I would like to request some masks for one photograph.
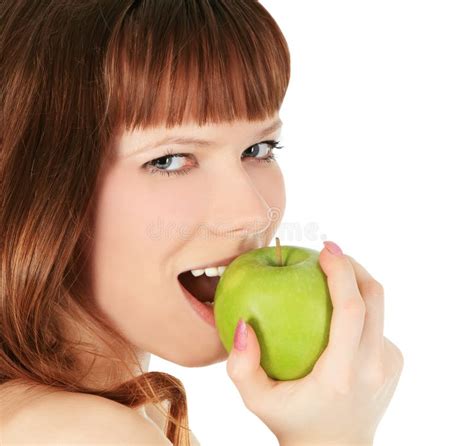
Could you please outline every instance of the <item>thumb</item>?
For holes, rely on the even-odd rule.
[[[256,403],[263,400],[268,394],[277,382],[271,379],[260,365],[261,352],[257,336],[252,326],[241,318],[236,327],[234,335],[234,343],[230,354],[227,361],[227,373],[237,388],[247,408],[256,407]],[[244,349],[239,350],[239,347]]]

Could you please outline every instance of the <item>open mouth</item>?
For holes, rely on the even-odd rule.
[[[197,277],[193,276],[190,270],[178,274],[178,279],[182,286],[188,290],[197,300],[209,306],[212,306],[214,302],[215,292],[221,276],[208,277],[207,275],[203,274]]]

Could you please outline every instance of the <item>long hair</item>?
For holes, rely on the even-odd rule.
[[[166,437],[175,445],[190,445],[186,393],[180,380],[166,373],[148,372],[135,377],[127,364],[131,357],[139,364],[134,347],[96,305],[88,290],[84,272],[90,242],[93,238],[92,221],[98,178],[112,150],[113,137],[122,131],[164,125],[171,127],[191,122],[199,124],[229,122],[236,119],[261,120],[271,116],[280,109],[290,79],[290,56],[286,41],[278,25],[257,0],[85,0],[80,2],[61,0],[2,0],[0,15],[1,106],[0,127],[0,384],[2,389],[15,382],[101,396],[132,408],[168,400]],[[112,353],[107,359],[125,367],[131,378],[113,387],[107,383],[86,386],[80,383],[90,369],[78,359],[87,353],[96,358],[99,354],[87,340],[72,340],[66,328],[78,324],[109,348]]]

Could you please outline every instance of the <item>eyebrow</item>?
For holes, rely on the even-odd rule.
[[[129,155],[134,155],[143,152],[152,148],[158,147],[166,144],[183,145],[192,145],[200,147],[210,147],[216,144],[214,141],[207,140],[191,137],[170,136],[159,141],[153,142],[139,148],[132,150]],[[283,126],[283,122],[279,119],[272,123],[267,127],[261,130],[255,137],[256,140],[262,139],[266,136],[272,133]]]

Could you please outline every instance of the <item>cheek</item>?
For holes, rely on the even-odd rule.
[[[141,250],[144,255],[157,244],[152,242],[159,241],[159,251],[166,253],[166,245],[174,240],[179,232],[184,232],[186,225],[192,224],[193,220],[198,220],[206,198],[201,188],[181,177],[164,177],[144,173],[134,174],[127,172],[118,171],[109,175],[103,186],[97,210],[97,239],[109,245],[115,253],[121,247],[127,250]]]
[[[187,228],[200,220],[205,198],[201,188],[193,187],[186,178],[166,178],[152,176],[141,172],[137,174],[129,168],[123,169],[117,168],[109,172],[102,184],[98,196],[94,234],[94,277],[98,287],[97,294],[102,297],[123,290],[143,292],[148,287],[156,285],[157,281],[163,279],[163,275],[170,272],[177,249],[186,239]]]
[[[176,247],[176,240],[172,237],[168,237],[166,232],[179,214],[185,212],[185,206],[181,204],[180,192],[173,188],[173,192],[164,185],[165,181],[154,181],[142,174],[129,173],[118,169],[109,173],[102,185],[98,195],[94,233],[93,263],[92,272],[94,294],[100,305],[106,309],[108,313],[118,317],[130,311],[132,305],[137,308],[147,308],[156,302],[158,283],[162,285],[169,282],[167,267]]]
[[[208,191],[205,185],[207,181],[199,179],[197,175],[190,175],[189,177],[183,176],[165,178],[158,178],[156,182],[148,180],[146,196],[148,210],[145,215],[147,231],[151,241],[160,243],[152,243],[162,252],[166,251],[168,245],[174,249],[164,254],[173,258],[174,252],[182,245],[189,241],[196,227],[204,220],[208,198]]]
[[[132,248],[138,248],[146,242],[147,230],[146,224],[151,219],[155,207],[145,188],[141,187],[139,182],[133,176],[123,174],[118,170],[109,174],[104,182],[100,191],[96,212],[95,240],[98,248],[104,249],[110,249],[109,253],[117,254],[122,250],[128,250]]]

